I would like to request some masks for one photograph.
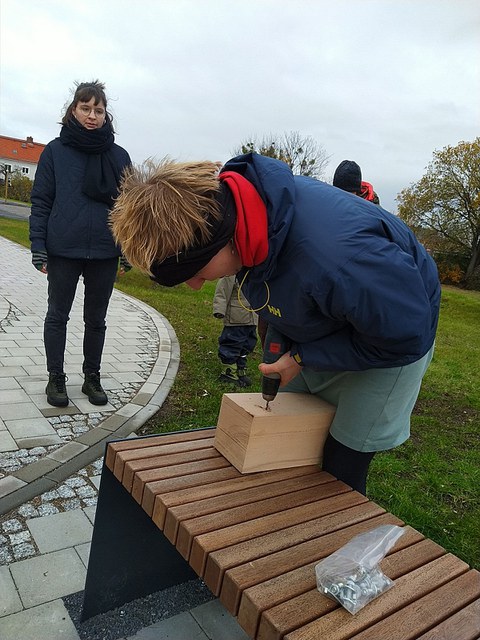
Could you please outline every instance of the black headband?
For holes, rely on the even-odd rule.
[[[152,274],[151,279],[164,286],[171,287],[184,282],[196,275],[229,241],[234,235],[236,223],[236,211],[232,194],[227,186],[222,183],[219,191],[214,195],[219,203],[220,215],[218,219],[212,215],[207,218],[210,225],[210,239],[205,243],[199,242],[187,250],[171,256],[160,262],[153,262],[150,268]]]

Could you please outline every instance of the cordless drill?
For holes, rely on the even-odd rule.
[[[288,339],[269,324],[267,330],[264,345],[263,362],[267,364],[271,364],[275,362],[285,353],[289,350],[290,346]],[[262,376],[262,396],[266,403],[266,410],[269,410],[269,403],[275,399],[278,391],[281,379],[280,374],[276,373],[267,374]]]

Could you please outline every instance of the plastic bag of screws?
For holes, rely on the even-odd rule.
[[[367,604],[393,586],[393,581],[384,574],[378,566],[380,562],[404,532],[401,527],[393,525],[384,525],[354,537],[351,541],[315,566],[315,570],[318,590],[325,595],[335,600],[353,615]]]

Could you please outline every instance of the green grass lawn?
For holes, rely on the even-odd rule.
[[[372,464],[368,487],[369,497],[471,565],[480,568],[480,378],[480,293],[444,287],[440,320],[434,359],[425,377],[423,387],[412,418],[412,436],[408,442],[395,450],[377,454]],[[178,373],[169,395],[161,410],[143,427],[142,434],[216,425],[222,394],[232,389],[216,381],[221,369],[217,354],[217,341],[223,324],[212,317],[213,282],[196,292],[183,285],[171,289],[158,286],[133,269],[116,284],[119,289],[147,303],[164,315],[173,327],[180,343],[181,359]],[[0,234],[28,247],[27,226],[25,222],[0,218]],[[259,345],[249,361],[255,391],[260,391],[260,377],[257,367],[262,358]]]

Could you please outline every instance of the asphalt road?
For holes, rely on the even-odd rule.
[[[3,217],[15,219],[20,219],[27,220],[30,214],[30,206],[26,204],[24,205],[11,203],[9,202],[0,201],[0,216]]]

